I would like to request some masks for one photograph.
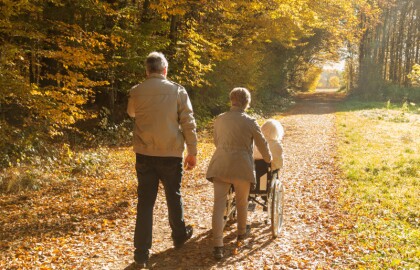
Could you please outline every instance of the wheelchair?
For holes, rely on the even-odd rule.
[[[249,204],[248,210],[253,212],[257,204],[258,205],[262,206],[263,211],[268,213],[270,221],[270,225],[273,238],[277,238],[280,232],[283,223],[284,195],[284,188],[280,179],[278,170],[272,170],[270,164],[265,162],[264,160],[255,160],[256,184],[251,190],[248,198]],[[230,220],[236,219],[236,206],[233,186],[231,185],[227,198],[224,216],[224,226]],[[267,219],[265,224],[268,224]]]

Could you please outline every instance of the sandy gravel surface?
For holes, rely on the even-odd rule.
[[[281,175],[285,188],[285,218],[283,228],[277,240],[271,237],[270,227],[264,222],[267,216],[260,207],[250,214],[251,235],[246,244],[239,249],[235,249],[236,224],[229,225],[225,232],[226,257],[219,262],[212,258],[211,231],[211,218],[213,194],[212,185],[205,178],[205,172],[214,149],[212,143],[200,138],[199,166],[184,176],[182,191],[184,196],[186,222],[194,226],[194,236],[182,249],[174,250],[170,236],[166,203],[161,188],[155,207],[152,254],[149,262],[150,269],[344,269],[346,264],[346,246],[339,240],[338,235],[342,222],[337,203],[338,175],[335,165],[335,126],[334,105],[341,97],[330,91],[300,95],[295,106],[286,113],[273,116],[285,126],[284,148],[285,152],[285,165]],[[1,216],[0,241],[0,269],[133,269],[133,247],[132,241],[135,221],[136,203],[136,181],[134,169],[134,156],[129,147],[109,149],[111,164],[102,178],[83,178],[53,185],[45,189],[21,195],[0,195]]]
[[[282,177],[286,189],[284,226],[278,239],[272,239],[269,225],[265,225],[266,214],[259,208],[251,214],[252,234],[246,246],[242,247],[236,252],[235,248],[236,224],[229,226],[225,233],[225,246],[228,256],[219,262],[212,259],[211,229],[212,185],[203,179],[208,159],[204,160],[198,170],[199,179],[188,180],[184,189],[186,209],[186,219],[195,226],[195,237],[180,250],[174,250],[171,245],[169,230],[165,220],[156,219],[155,241],[153,249],[154,254],[150,261],[150,268],[155,269],[341,269],[345,263],[345,257],[336,237],[339,230],[339,215],[336,209],[336,195],[339,182],[336,178],[337,172],[334,164],[335,152],[335,127],[334,104],[339,97],[329,91],[301,95],[296,105],[285,114],[274,115],[284,126],[286,133],[284,140],[285,156],[285,164]],[[166,206],[160,205],[158,209],[166,212]],[[213,151],[209,145],[206,151]]]

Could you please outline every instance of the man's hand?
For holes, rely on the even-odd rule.
[[[184,162],[184,169],[188,170],[192,170],[196,165],[196,156],[191,155],[187,155]]]

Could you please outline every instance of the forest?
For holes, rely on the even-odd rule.
[[[420,1],[416,0],[286,0],[242,0],[224,1],[202,0],[133,0],[127,1],[71,0],[26,1],[2,0],[0,26],[0,120],[1,152],[0,163],[3,168],[12,166],[33,155],[46,156],[54,155],[51,144],[65,144],[71,147],[82,144],[95,145],[103,139],[130,125],[125,109],[128,90],[145,78],[143,60],[150,51],[162,51],[170,61],[169,78],[185,86],[192,100],[199,127],[203,128],[209,120],[227,107],[227,93],[235,86],[244,86],[251,90],[254,97],[253,109],[259,113],[273,106],[286,106],[290,101],[291,93],[316,89],[324,63],[346,60],[343,87],[347,92],[379,99],[419,99],[419,71]]]
[[[164,191],[160,187],[154,210],[153,244],[149,263],[152,269],[266,269],[417,269],[420,264],[420,136],[420,0],[71,0],[0,0],[0,269],[133,269],[133,239],[138,187],[132,143],[134,121],[126,113],[129,90],[146,79],[144,60],[151,51],[162,52],[169,61],[168,79],[184,86],[191,100],[197,125],[198,144],[197,167],[183,171],[182,196],[185,203],[185,218],[194,229],[194,234],[182,249],[173,249]],[[237,246],[236,226],[226,225],[225,236],[226,257],[219,261],[213,260],[211,243],[213,184],[204,177],[214,150],[212,124],[216,116],[229,109],[229,92],[235,87],[246,87],[252,94],[251,106],[246,112],[260,124],[269,118],[277,120],[284,126],[284,167],[278,172],[284,191],[282,213],[284,220],[278,237],[273,239],[264,211],[258,207],[248,218],[252,230],[246,244]],[[338,63],[343,64],[342,70],[328,69]]]

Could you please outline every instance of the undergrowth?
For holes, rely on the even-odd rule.
[[[88,128],[69,131],[58,141],[27,140],[27,148],[32,151],[24,151],[20,149],[14,149],[13,158],[5,154],[0,160],[0,193],[19,192],[27,190],[36,190],[56,181],[63,181],[83,176],[98,177],[110,166],[108,152],[110,147],[131,146],[133,133],[132,131],[134,122],[132,119],[127,119],[118,124],[111,123],[102,117],[94,129]],[[262,102],[257,100],[253,101],[253,105],[247,112],[257,118],[262,118],[284,110],[292,103],[291,99],[278,96]],[[211,138],[213,115],[200,112],[201,107],[197,107],[198,111],[195,112],[199,135],[199,140],[205,141]],[[228,105],[220,106],[220,111],[215,111],[216,115],[229,109]]]
[[[61,147],[59,154],[43,158],[39,156],[33,157],[30,162],[18,163],[16,166],[4,169],[0,176],[0,191],[5,193],[12,192],[14,193],[27,190],[36,190],[55,182],[68,180],[79,177],[101,177],[108,169],[108,149],[103,147],[95,149],[88,149],[77,151],[72,151],[67,143]]]

